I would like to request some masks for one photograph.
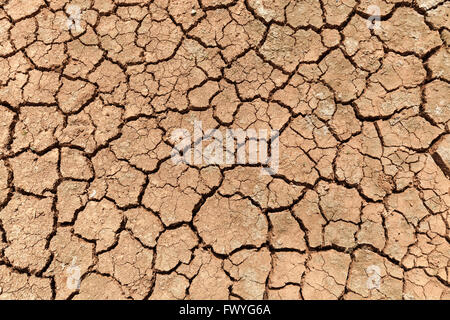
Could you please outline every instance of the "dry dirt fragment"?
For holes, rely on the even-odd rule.
[[[438,127],[432,125],[423,118],[418,116],[418,107],[414,107],[403,111],[395,117],[389,120],[379,121],[377,123],[384,140],[385,146],[394,146],[398,147],[403,146],[415,149],[425,149],[430,147],[431,142],[439,136],[443,131]]]
[[[296,283],[300,284],[303,275],[306,270],[305,264],[306,260],[306,255],[303,255],[296,252],[279,252],[274,254],[273,261],[273,270],[270,276],[269,285],[274,288],[279,288],[284,286],[289,283]]]
[[[8,185],[9,174],[8,170],[3,161],[0,161],[0,204],[4,203],[6,200],[9,192]]]
[[[388,255],[398,261],[401,261],[407,251],[409,246],[415,242],[414,230],[413,226],[409,225],[406,219],[400,214],[394,211],[392,214],[386,217],[385,224],[387,231],[387,238],[386,245],[383,251]]]
[[[153,251],[147,249],[141,246],[137,240],[133,239],[130,233],[123,231],[120,235],[117,246],[113,249],[99,255],[98,266],[98,272],[109,274],[119,281],[127,295],[137,299],[141,299],[145,297],[149,288],[153,274],[151,268],[153,257]]]
[[[385,230],[383,226],[383,217],[385,214],[385,207],[381,204],[368,204],[362,211],[362,223],[360,228],[357,233],[357,239],[358,243],[363,244],[370,244],[379,250],[383,249],[386,243]]]
[[[316,61],[325,50],[320,40],[320,35],[311,30],[299,30],[296,32],[289,27],[283,27],[276,25],[271,25],[267,38],[264,44],[260,50],[261,54],[266,58],[284,69],[288,72],[292,72],[300,62],[307,62]]]
[[[74,226],[75,233],[88,240],[96,240],[96,252],[102,251],[110,247],[116,241],[116,232],[119,228],[123,219],[122,214],[111,201],[105,199],[99,202],[89,201],[84,210],[79,213]]]
[[[419,14],[412,8],[408,8],[404,7],[395,11],[391,18],[382,24],[382,28],[378,30],[376,28],[374,33],[379,36],[381,40],[385,42],[388,47],[401,53],[414,52],[422,56],[434,48],[441,45],[442,42],[437,31],[430,30],[424,21],[424,17]]]
[[[185,298],[186,294],[186,290],[189,286],[189,281],[184,276],[174,273],[169,274],[160,274],[156,275],[155,285],[153,291],[153,293],[150,297],[151,300],[180,300]]]
[[[268,294],[268,299],[271,300],[302,300],[299,287],[295,285],[288,285],[280,289],[269,289]]]
[[[121,300],[126,299],[126,297],[121,289],[119,283],[111,278],[94,273],[92,273],[82,280],[80,287],[80,293],[73,298],[76,300],[84,300],[88,299],[93,300]]]
[[[448,265],[450,244],[441,236],[428,229],[432,227],[438,232],[445,230],[445,224],[439,216],[435,217],[432,217],[423,223],[420,229],[427,232],[427,236],[422,234],[418,235],[418,240],[416,244],[410,247],[409,252],[410,252],[403,260],[403,264],[409,268],[415,267],[416,268],[423,268],[429,276],[433,276],[444,281],[449,281],[449,276],[447,271]]]
[[[63,148],[61,152],[61,157],[60,168],[62,176],[66,178],[80,179],[84,180],[88,180],[92,178],[94,174],[92,169],[92,165],[89,159],[84,156],[83,153],[75,149]]]
[[[309,190],[305,195],[301,201],[293,207],[293,212],[294,216],[300,219],[304,225],[307,230],[307,234],[306,235],[308,240],[309,246],[313,247],[317,247],[323,245],[323,227],[327,222],[322,214],[321,210],[319,206],[319,197],[317,193],[313,191]]]
[[[114,200],[118,206],[123,207],[130,205],[137,204],[139,195],[145,182],[145,175],[131,166],[128,162],[118,160],[112,152],[105,149],[98,153],[92,161],[98,181],[106,184],[106,194]]]
[[[73,220],[75,212],[79,210],[83,206],[87,203],[88,195],[86,194],[88,185],[87,182],[82,182],[66,180],[59,184],[57,188],[57,193],[58,201],[56,206],[58,213],[58,222],[70,222]]]
[[[348,270],[351,259],[349,255],[332,250],[328,251],[312,253],[310,258],[307,263],[307,270],[304,279],[304,284],[302,289],[303,297],[306,299],[338,299],[344,292]]]
[[[343,54],[341,50],[337,49],[330,53],[320,62],[319,66],[323,74],[322,78],[335,92],[338,101],[343,102],[348,102],[358,97],[364,88],[366,73],[359,69],[355,69],[353,65],[347,59]]]
[[[304,238],[305,234],[300,228],[299,224],[291,214],[289,211],[285,211],[277,213],[269,213],[269,219],[272,226],[272,234],[270,237],[270,241],[272,246],[277,249],[287,248],[292,249],[296,249],[302,251],[306,250],[306,246]]]
[[[206,300],[221,300],[228,299],[229,295],[229,291],[228,289],[232,282],[223,269],[223,262],[210,253],[204,250],[196,251],[196,260],[199,256],[200,269],[192,281],[189,290],[189,298],[193,300],[205,299]]]
[[[211,245],[214,251],[221,254],[229,254],[234,250],[241,247],[250,245],[259,246],[266,241],[268,225],[267,220],[258,208],[256,207],[248,200],[236,195],[230,198],[226,198],[216,195],[207,200],[201,208],[194,220],[194,224],[203,240],[209,245]]]
[[[357,3],[357,1],[353,0],[324,0],[323,5],[325,12],[326,22],[333,25],[340,25],[346,19]]]
[[[10,161],[13,172],[15,186],[22,189],[27,192],[42,195],[47,191],[53,190],[54,187],[58,179],[58,173],[57,168],[59,153],[58,149],[55,149],[43,155],[39,156],[29,151],[23,153]]]
[[[221,9],[208,11],[205,19],[204,19],[189,33],[199,38],[206,44],[210,46],[221,46],[223,54],[226,60],[230,61],[249,48],[257,45],[262,40],[265,28],[264,24],[258,20],[247,10],[243,1],[239,1],[236,5],[228,9],[230,10]]]
[[[149,175],[149,183],[145,191],[142,201],[145,206],[153,211],[158,213],[162,221],[166,225],[170,225],[182,222],[190,222],[192,219],[193,210],[202,197],[201,195],[210,191],[219,181],[220,173],[217,169],[211,168],[206,168],[201,171],[182,165],[175,165],[169,160],[163,164],[157,173]]]
[[[366,25],[368,21],[357,15],[354,15],[343,31],[345,38],[342,43],[346,53],[351,56],[353,61],[362,69],[374,72],[380,67],[381,61],[384,55],[382,42],[372,35]]]
[[[400,267],[390,262],[386,259],[368,250],[363,249],[359,249],[355,252],[355,256],[348,279],[348,287],[350,291],[346,296],[357,299],[383,299],[398,300],[402,299],[403,283],[402,284],[403,271]],[[379,278],[375,279],[374,276]]]
[[[150,247],[154,247],[156,244],[156,240],[163,229],[162,224],[156,216],[150,212],[142,208],[135,208],[125,211],[124,213],[127,219],[126,227],[132,232],[133,236],[140,240],[143,244]]]
[[[44,274],[46,275],[54,277],[57,292],[56,299],[66,299],[75,292],[76,288],[71,288],[67,286],[67,279],[71,276],[70,267],[75,266],[80,268],[80,277],[87,272],[90,267],[94,264],[94,245],[76,236],[71,232],[70,227],[62,227],[64,228],[59,228],[56,234],[52,239],[50,243],[49,250],[54,254],[54,258],[51,264]]]
[[[100,92],[112,92],[118,85],[119,87],[120,82],[125,80],[125,76],[119,66],[107,60],[106,60],[88,77],[89,81],[97,84]]]
[[[156,252],[157,256],[155,264],[155,269],[162,271],[168,271],[172,269],[181,262],[186,263],[190,261],[192,253],[191,249],[197,245],[198,240],[194,232],[188,226],[182,226],[182,227],[165,231],[158,239],[158,244],[156,248]]]
[[[232,255],[229,259],[225,261],[224,268],[235,281],[232,286],[232,293],[245,299],[256,300],[260,300],[263,298],[265,285],[271,266],[271,259],[270,252],[265,248],[258,251],[256,250],[242,250]]]
[[[241,168],[243,167],[225,172],[224,180],[219,190],[221,194],[230,196],[239,192],[240,194],[251,197],[255,201],[262,207],[275,209],[277,208],[290,206],[300,195],[303,190],[303,187],[288,184],[280,179],[274,179],[269,176],[260,175],[261,171],[261,168]]]
[[[389,209],[393,211],[397,211],[403,214],[403,215],[410,224],[417,226],[420,221],[429,214],[424,205],[420,197],[419,191],[413,188],[409,188],[402,193],[392,194],[387,200],[387,204]]]
[[[244,99],[248,99],[260,96],[267,98],[271,90],[282,83],[288,78],[281,71],[274,69],[268,64],[263,61],[252,49],[244,56],[235,61],[231,67],[225,70],[225,75],[227,79],[236,83],[239,93]]]
[[[88,153],[94,152],[98,147],[103,145],[120,133],[119,127],[122,122],[122,118],[123,110],[117,107],[109,105],[105,105],[98,99],[84,108],[81,112],[70,116],[67,119],[67,123],[63,131],[58,140],[64,144],[71,144],[82,148]]]
[[[140,169],[148,171],[153,171],[156,167],[159,161],[170,156],[171,148],[162,142],[162,138],[163,134],[162,130],[158,128],[158,123],[152,119],[140,119],[140,120],[129,122],[122,129],[122,136],[111,144],[111,149],[118,159],[123,159],[128,161]]]
[[[164,18],[161,17],[157,20],[153,20],[150,15],[145,17],[137,31],[137,39],[136,43],[141,47],[145,47],[145,51],[144,55],[147,62],[156,62],[167,58],[171,56],[175,50],[182,36],[180,28],[173,24],[168,15],[164,12]]]
[[[449,49],[448,47],[446,48],[442,48],[440,49],[430,57],[428,61],[428,65],[431,70],[433,77],[439,78],[443,78],[445,80],[450,81],[450,69],[449,60],[450,52],[449,54]]]
[[[0,280],[2,289],[0,295],[0,300],[46,300],[51,299],[51,294],[50,279],[38,278],[34,276],[29,276],[26,274],[22,274],[15,272],[3,264],[0,268]]]
[[[296,28],[300,26],[306,26],[310,25],[319,28],[323,25],[322,11],[320,6],[320,2],[312,0],[308,0],[302,1],[289,2],[286,11],[287,22],[292,26]]]
[[[319,186],[319,195],[320,199],[319,204],[326,218],[331,221],[336,221],[343,220],[358,223],[360,218],[361,200],[357,190],[353,189],[348,189],[342,186],[333,184],[331,185],[321,183]]]
[[[450,173],[450,135],[446,135],[443,139],[439,141],[435,150],[434,156],[438,159],[437,161],[441,167],[444,173],[448,176]]]
[[[70,113],[79,111],[82,106],[86,104],[94,95],[95,91],[95,86],[90,83],[78,80],[74,81],[63,79],[61,88],[58,93],[57,100],[58,100],[58,104],[62,111],[66,113]]]
[[[448,287],[447,287],[437,280],[431,277],[427,276],[423,270],[419,269],[414,269],[407,272],[405,276],[405,293],[410,299],[423,300],[448,300],[450,297],[450,291]]]
[[[59,74],[55,72],[43,72],[36,70],[32,70],[29,74],[28,82],[23,89],[23,96],[25,101],[30,103],[43,104],[50,104],[56,102],[55,95],[59,86]]]
[[[15,124],[11,147],[14,152],[18,152],[27,148],[40,152],[45,150],[55,144],[56,144],[58,138],[61,134],[64,127],[64,118],[55,107],[42,107],[22,107],[20,113],[18,122]]]
[[[266,22],[275,21],[280,22],[284,21],[284,15],[285,9],[290,2],[286,0],[279,1],[275,0],[249,0],[248,3],[254,14],[261,18]]]
[[[388,92],[384,89],[382,84],[374,82],[375,83],[370,83],[364,94],[356,101],[356,105],[360,114],[364,117],[383,117],[390,116],[399,110],[420,105],[421,101],[421,94],[419,88],[406,89],[402,87],[394,91]],[[375,75],[373,79],[377,79]]]
[[[450,86],[448,83],[438,80],[436,80],[426,85],[425,90],[425,95],[426,103],[424,107],[426,114],[430,117],[437,123],[441,126],[450,125],[450,108],[447,107],[450,105]]]
[[[0,117],[2,118],[2,122],[0,124],[0,149],[3,155],[3,151],[7,144],[9,140],[10,136],[9,129],[14,117],[14,113],[9,110],[5,107],[4,106],[0,106]]]
[[[8,1],[8,2],[4,8],[9,16],[14,20],[16,20],[32,14],[38,11],[39,7],[45,4],[43,0],[11,0],[13,1]]]
[[[358,226],[354,224],[348,222],[340,221],[334,222],[336,221],[332,221],[325,227],[324,236],[325,245],[334,245],[345,248],[353,248],[356,243],[356,239],[355,235],[358,230]]]

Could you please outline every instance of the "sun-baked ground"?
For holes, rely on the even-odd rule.
[[[0,0],[0,299],[450,299],[450,51],[450,2],[439,0],[170,0],[65,0]],[[275,175],[262,175],[259,165],[233,164],[175,164],[171,159],[173,131],[181,128],[192,132],[194,121],[202,121],[203,129],[279,130],[279,168]],[[380,24],[368,25],[373,4],[379,8]]]

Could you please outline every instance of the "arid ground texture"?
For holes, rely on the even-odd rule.
[[[450,300],[450,2],[441,0],[0,0],[0,299],[425,299]],[[191,134],[201,121],[203,130],[214,129],[224,134],[228,129],[278,133],[279,163],[274,173],[262,174],[263,163],[239,163],[175,162],[172,156],[179,129]],[[250,153],[249,137],[240,148]],[[216,142],[201,141],[203,148]]]

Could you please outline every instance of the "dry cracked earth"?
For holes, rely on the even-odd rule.
[[[173,0],[54,0],[0,0],[0,299],[450,299],[450,81],[450,3],[442,0]],[[192,130],[194,121],[202,121],[204,129],[279,129],[279,170],[275,175],[260,175],[260,165],[212,165],[174,164],[170,157],[174,142],[170,135],[177,127]],[[367,28],[371,4],[380,7],[380,28]]]

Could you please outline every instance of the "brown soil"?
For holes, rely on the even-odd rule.
[[[0,299],[450,299],[450,2],[442,0],[197,0],[54,0],[0,0]],[[174,164],[170,158],[174,143],[170,134],[179,127],[192,131],[194,121],[202,121],[203,128],[280,130],[279,171],[273,176],[261,175],[258,165],[223,165]],[[377,4],[381,13],[380,29],[367,28],[368,6]],[[69,285],[75,266],[81,277],[78,288]],[[78,7],[81,21],[77,21],[73,9]]]

